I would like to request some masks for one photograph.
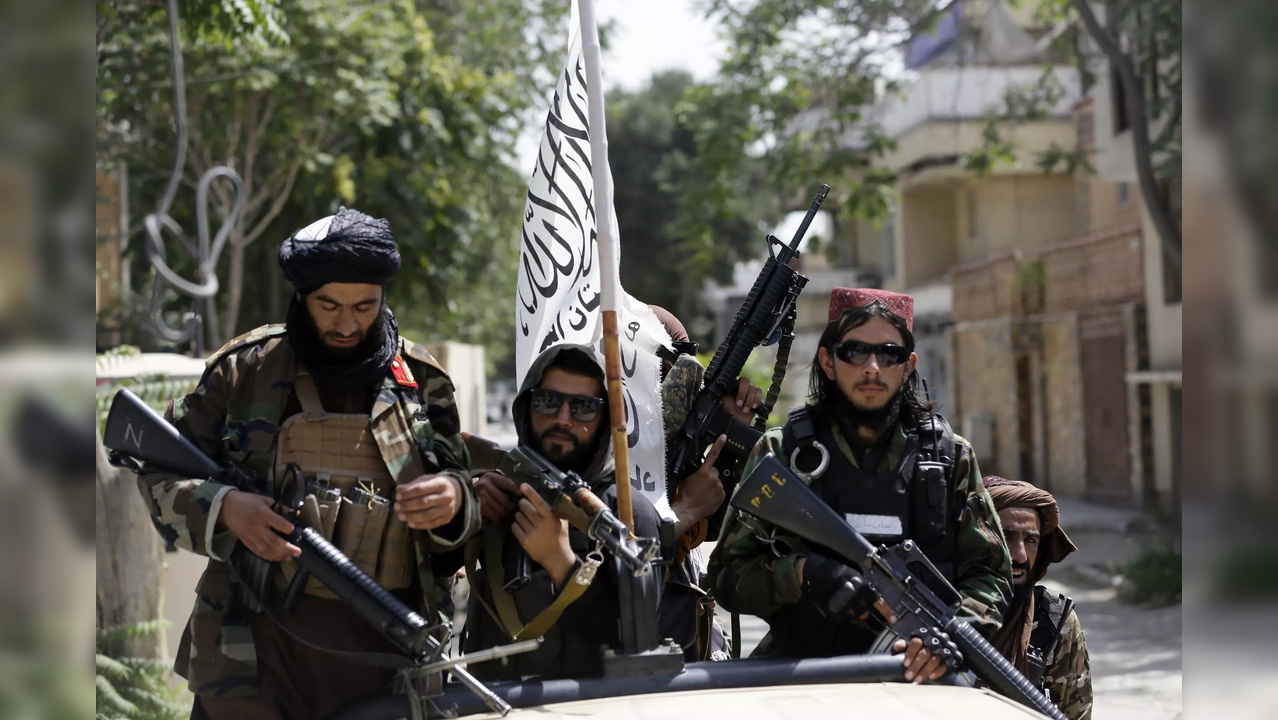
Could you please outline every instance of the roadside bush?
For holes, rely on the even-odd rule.
[[[1120,569],[1123,578],[1122,597],[1129,602],[1162,606],[1181,603],[1182,593],[1182,556],[1179,538],[1162,540],[1148,546],[1136,557]]]

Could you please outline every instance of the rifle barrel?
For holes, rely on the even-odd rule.
[[[826,184],[822,184],[819,189],[803,220],[795,234],[790,244],[789,248],[792,253],[797,253],[799,243],[806,233],[808,228],[830,190],[830,186]]]

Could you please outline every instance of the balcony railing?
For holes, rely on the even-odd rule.
[[[895,138],[926,122],[965,119],[979,119],[1002,106],[1008,90],[1014,88],[1033,88],[1044,74],[1042,66],[999,67],[970,66],[966,67],[929,68],[919,72],[917,79],[898,96],[887,100],[872,113],[888,136]],[[1080,96],[1077,70],[1066,67],[1056,67],[1051,73],[1063,92],[1047,114],[1051,117],[1069,118],[1071,108]]]

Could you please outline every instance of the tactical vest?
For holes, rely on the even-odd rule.
[[[906,448],[896,466],[888,473],[859,468],[840,448],[833,428],[812,422],[809,407],[792,410],[783,432],[783,447],[791,452],[791,461],[798,472],[811,471],[816,466],[814,441],[826,448],[828,466],[818,477],[804,476],[811,488],[873,544],[892,545],[908,538],[913,540],[948,580],[953,584],[958,511],[951,499],[956,461],[955,436],[943,417],[935,416],[920,428],[908,431]]]
[[[1066,620],[1073,607],[1073,600],[1061,594],[1052,592],[1043,586],[1039,585],[1034,588],[1035,598],[1034,618],[1027,655],[1028,663],[1027,679],[1038,689],[1045,690],[1045,682],[1046,670],[1056,661],[1055,652],[1065,628]]]
[[[302,412],[287,418],[280,428],[275,465],[276,477],[285,477],[285,468],[296,463],[306,483],[301,519],[319,531],[360,568],[391,591],[409,586],[413,577],[407,525],[392,511],[395,483],[375,442],[367,414],[331,414],[324,411],[313,377],[303,368],[296,376],[294,387]],[[335,600],[337,596],[312,577],[306,587],[306,593]],[[285,585],[298,570],[294,560],[282,562]]]

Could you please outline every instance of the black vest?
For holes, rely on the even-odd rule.
[[[950,582],[954,582],[954,549],[958,508],[952,508],[951,496],[956,453],[953,432],[940,416],[921,431],[909,431],[905,452],[889,473],[860,468],[840,451],[831,427],[810,420],[808,406],[791,412],[789,421],[783,430],[783,447],[788,459],[795,448],[809,446],[814,440],[824,445],[829,454],[829,465],[821,476],[812,480],[811,489],[875,545],[891,545],[911,538]],[[785,656],[828,656],[866,652],[885,625],[872,614],[867,621],[850,624],[826,619],[807,597],[767,618],[772,630],[773,653]],[[798,470],[810,470],[816,466],[809,450],[799,452]],[[832,557],[836,556],[827,549],[819,549]]]

